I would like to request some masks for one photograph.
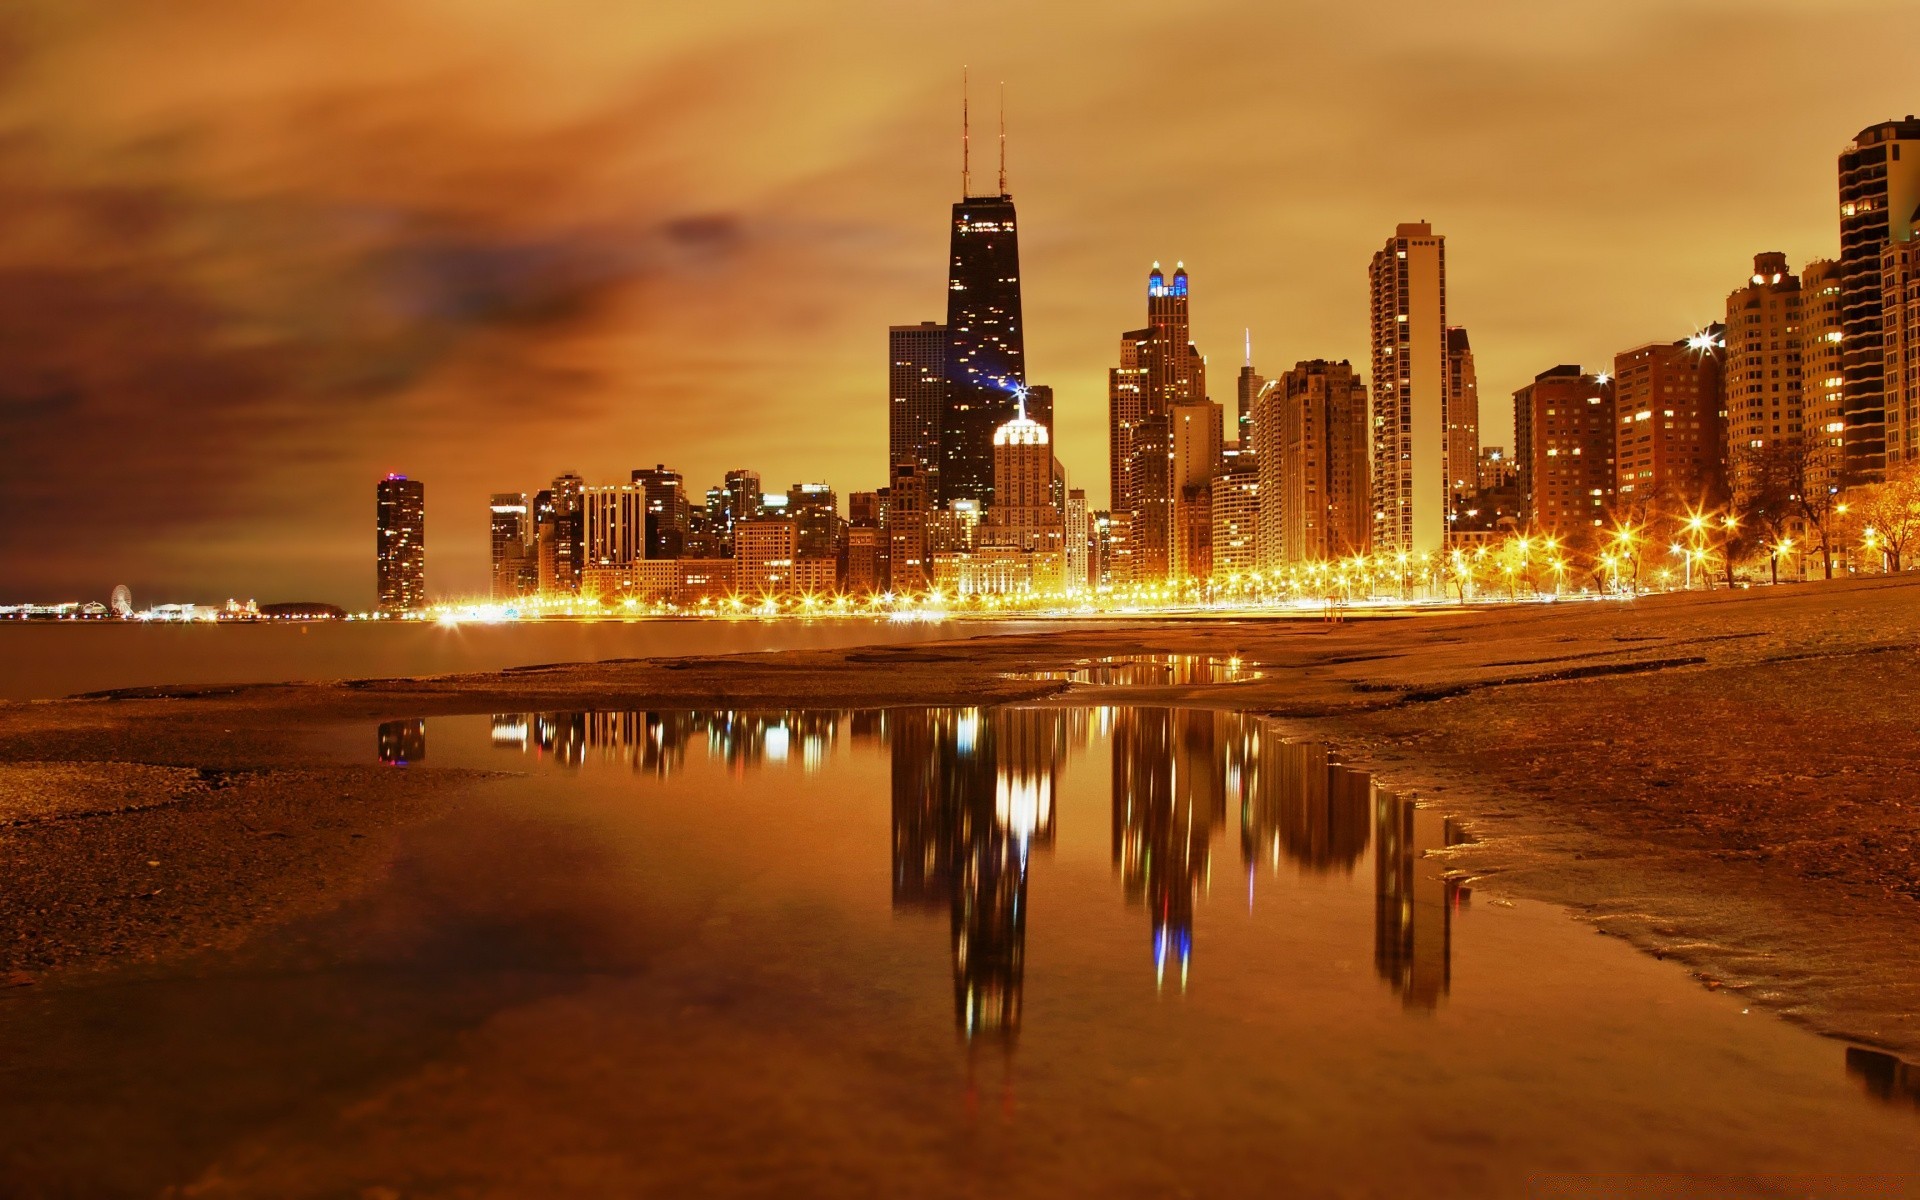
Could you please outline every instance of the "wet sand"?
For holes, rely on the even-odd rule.
[[[1468,820],[1481,843],[1457,860],[1481,892],[1563,903],[1613,933],[1821,1031],[1920,1059],[1920,983],[1909,952],[1920,917],[1920,779],[1915,670],[1920,664],[1920,580],[1891,579],[1585,603],[1326,620],[1197,620],[906,646],[561,666],[452,677],[131,691],[74,700],[0,706],[0,982],[37,987],[243,940],[254,929],[346,904],[383,870],[396,832],[457,804],[464,772],[345,763],[314,739],[316,727],[440,714],[591,708],[769,708],[1074,700],[1181,704],[1275,714],[1297,735],[1332,741],[1348,759]],[[1091,686],[1024,676],[1111,655],[1234,654],[1263,674],[1249,681]]]

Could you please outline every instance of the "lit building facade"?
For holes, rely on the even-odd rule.
[[[1016,415],[1015,390],[1026,383],[1016,212],[1010,195],[966,196],[952,208],[944,398],[940,435],[940,469],[931,481],[938,503],[967,498],[987,507],[992,499],[992,443],[994,431]]]
[[[1642,346],[1615,356],[1613,373],[1615,441],[1613,446],[1615,503],[1633,515],[1701,510],[1725,500],[1726,482],[1722,464],[1722,330],[1717,325],[1690,339]],[[1796,440],[1798,421],[1791,432],[1780,435],[1783,440]]]
[[[1838,262],[1818,259],[1805,267],[1801,276],[1801,351],[1803,434],[1810,443],[1816,480],[1831,488],[1839,486],[1844,460],[1844,433],[1845,359],[1842,299],[1843,272]]]
[[[930,580],[927,534],[931,500],[928,478],[915,463],[905,462],[893,465],[883,523],[888,568],[887,589],[896,594],[914,595],[926,591]]]
[[[1260,476],[1256,454],[1243,452],[1234,456],[1214,479],[1210,490],[1211,508],[1210,550],[1212,575],[1215,580],[1222,581],[1250,575],[1259,566],[1258,551],[1260,505]]]
[[[424,533],[424,483],[392,473],[376,484],[377,555],[376,560],[376,587],[379,609],[386,614],[401,614],[426,608]]]
[[[646,553],[647,512],[648,498],[645,488],[629,484],[585,487],[581,494],[584,555],[582,590],[585,591],[584,572],[591,568],[625,567],[638,559],[653,557]]]
[[[735,531],[734,585],[748,601],[792,594],[796,589],[797,530],[791,520],[761,517],[737,523]]]
[[[1371,262],[1373,379],[1373,547],[1377,552],[1422,555],[1442,549],[1449,506],[1447,390],[1448,354],[1444,239],[1423,222],[1401,224]]]
[[[1614,382],[1605,375],[1586,374],[1578,365],[1559,365],[1536,376],[1533,382],[1514,393],[1516,465],[1529,526],[1567,536],[1600,524],[1610,510],[1614,489]]]
[[[1064,539],[1064,590],[1070,594],[1078,594],[1091,588],[1091,566],[1092,532],[1084,489],[1068,488],[1063,513]]]
[[[1178,442],[1198,418],[1193,413],[1176,420],[1175,408],[1207,405],[1205,362],[1190,340],[1190,278],[1180,264],[1170,279],[1155,262],[1147,279],[1148,324],[1122,336],[1120,365],[1109,372],[1110,464],[1114,486],[1112,514],[1116,524],[1124,518],[1126,551],[1113,562],[1128,583],[1162,583],[1198,560],[1193,542],[1207,526],[1210,509],[1199,494],[1211,477],[1213,465],[1202,471],[1195,455],[1177,462]],[[1194,491],[1182,526],[1182,490]],[[1214,434],[1214,460],[1217,464],[1219,435]],[[1176,540],[1189,544],[1177,550]]]
[[[1802,442],[1805,433],[1803,355],[1802,279],[1789,269],[1785,254],[1770,252],[1756,255],[1750,281],[1729,295],[1726,310],[1723,380],[1725,459],[1731,464],[1743,455],[1776,444]],[[1632,404],[1623,394],[1620,406],[1623,417]]]
[[[537,589],[537,562],[533,553],[532,505],[526,493],[492,493],[489,504],[490,566],[490,599],[496,603],[512,601],[531,594]]]
[[[945,366],[949,334],[946,326],[929,321],[913,325],[897,325],[889,327],[889,466],[900,461],[913,461],[931,476],[937,474],[941,456],[940,435],[946,385]]]
[[[1920,214],[1920,119],[1882,122],[1861,131],[1838,158],[1843,372],[1843,479],[1848,485],[1880,479],[1886,462],[1886,359],[1883,341],[1883,307],[1885,300],[1882,252],[1890,244],[1910,241]]]
[[[1222,405],[1205,401],[1178,403],[1168,411],[1172,455],[1169,470],[1171,514],[1169,578],[1179,581],[1202,581],[1211,578],[1212,484],[1222,462]]]

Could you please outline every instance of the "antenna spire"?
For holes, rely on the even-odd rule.
[[[968,69],[963,65],[963,135],[962,196],[964,201],[970,194],[970,123],[968,89]]]
[[[1001,80],[999,92],[999,194],[1003,196],[1008,194],[1006,168],[1005,86]]]
[[[1251,343],[1250,326],[1245,329],[1245,366],[1251,368],[1253,364],[1251,352]]]

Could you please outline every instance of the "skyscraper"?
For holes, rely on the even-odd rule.
[[[1148,325],[1122,336],[1120,365],[1109,374],[1110,444],[1114,482],[1113,517],[1125,530],[1124,581],[1145,584],[1165,582],[1178,565],[1175,543],[1181,486],[1205,487],[1212,475],[1212,464],[1201,475],[1197,457],[1176,465],[1176,407],[1207,404],[1204,360],[1190,341],[1189,278],[1181,264],[1169,280],[1156,261],[1147,278]],[[1199,525],[1210,527],[1210,506],[1197,496]],[[1177,465],[1188,478],[1175,478]],[[1217,462],[1218,435],[1212,441]]]
[[[1212,485],[1222,460],[1222,405],[1201,401],[1177,404],[1169,410],[1172,458],[1169,475],[1173,521],[1169,541],[1171,557],[1169,577],[1178,581],[1203,581],[1211,578]]]
[[[1367,386],[1346,361],[1313,360],[1297,363],[1260,400],[1254,421],[1261,492],[1259,554],[1264,569],[1338,558],[1367,551],[1373,527],[1369,467],[1371,446]]]
[[[510,601],[532,593],[538,585],[532,549],[532,510],[526,493],[492,493],[489,508],[490,545],[490,598],[496,602]]]
[[[391,473],[377,484],[377,538],[376,583],[380,611],[395,614],[418,611],[426,606],[424,563],[424,488],[422,482]]]
[[[1110,498],[1111,512],[1118,514],[1131,514],[1132,500],[1128,482],[1133,451],[1134,432],[1146,415],[1146,391],[1140,351],[1150,336],[1150,331],[1142,329],[1124,332],[1120,338],[1119,365],[1109,369],[1109,432]]]
[[[1061,509],[1053,501],[1053,456],[1047,427],[1029,418],[1022,407],[1014,419],[1003,424],[994,434],[995,502],[988,512],[988,536],[995,544],[1059,556],[1063,537]],[[1057,580],[1059,568],[1056,564],[1047,574]]]
[[[1210,558],[1212,575],[1215,580],[1227,580],[1246,576],[1258,568],[1259,474],[1256,455],[1243,450],[1234,456],[1214,479],[1210,488],[1211,514]]]
[[[1728,464],[1772,444],[1804,440],[1802,280],[1789,269],[1785,254],[1770,252],[1756,255],[1750,281],[1729,295],[1726,308],[1723,396],[1726,419],[1724,431],[1725,451]],[[1622,391],[1620,405],[1623,419],[1635,405]],[[1621,495],[1626,498],[1628,481],[1623,468]]]
[[[1883,122],[1861,131],[1838,158],[1843,326],[1843,480],[1849,484],[1879,479],[1886,462],[1882,250],[1890,244],[1910,241],[1920,214],[1920,121],[1909,115],[1905,120]]]
[[[1253,453],[1252,423],[1254,407],[1262,387],[1266,381],[1255,370],[1251,354],[1250,329],[1245,333],[1245,358],[1237,380],[1237,418],[1232,441],[1245,453]]]
[[[690,508],[685,493],[681,473],[658,463],[655,468],[633,470],[631,477],[633,483],[644,490],[645,502],[644,552],[639,557],[654,559],[673,559],[681,556],[689,528]]]
[[[1403,223],[1371,261],[1372,309],[1374,467],[1373,472],[1374,550],[1384,553],[1428,554],[1445,545],[1449,492],[1446,400],[1448,365],[1444,236],[1434,234],[1429,223]]]
[[[1449,499],[1456,500],[1472,495],[1476,488],[1479,447],[1479,407],[1474,359],[1467,330],[1459,325],[1447,328],[1447,406]]]
[[[551,550],[552,576],[551,585],[543,576],[542,587],[556,594],[578,594],[585,561],[582,494],[585,486],[581,477],[571,472],[554,478],[551,490]]]
[[[1004,170],[1000,195],[966,196],[952,208],[944,408],[940,430],[941,460],[936,484],[940,503],[968,498],[988,507],[992,498],[993,440],[995,430],[1016,416],[1015,390],[1026,383],[1015,207],[1004,187]]]
[[[915,325],[894,325],[889,328],[889,466],[902,461],[915,461],[931,477],[937,474],[941,457],[940,433],[945,393],[945,366],[949,333],[947,327],[928,320]]]
[[[895,463],[891,474],[883,522],[886,550],[889,591],[897,594],[916,595],[926,590],[930,579],[927,543],[927,531],[930,502],[927,477],[916,463]]]
[[[823,483],[795,483],[787,491],[787,517],[795,523],[798,555],[809,558],[835,558],[839,537],[839,520],[836,495],[830,485]]]

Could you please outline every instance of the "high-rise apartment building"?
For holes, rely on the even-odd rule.
[[[424,557],[424,483],[391,473],[379,482],[376,489],[377,552],[376,561],[376,587],[380,611],[396,615],[426,608]]]
[[[1447,390],[1446,395],[1448,475],[1450,499],[1458,500],[1475,492],[1479,445],[1479,405],[1474,358],[1467,329],[1451,325],[1447,330]]]
[[[1133,507],[1129,481],[1132,465],[1134,433],[1147,414],[1145,370],[1141,362],[1141,351],[1150,336],[1150,330],[1129,330],[1120,337],[1119,366],[1109,369],[1109,450],[1111,512],[1131,513]]]
[[[1211,577],[1212,485],[1222,462],[1222,406],[1214,402],[1183,402],[1169,408],[1172,454],[1169,472],[1172,512],[1170,578],[1179,581],[1203,581]]]
[[[1021,409],[1014,419],[1003,424],[994,435],[995,503],[987,512],[987,536],[994,544],[1058,555],[1063,547],[1063,515],[1053,500],[1053,458],[1050,436],[1045,426],[1033,420]],[[1050,574],[1058,575],[1057,565]]]
[[[1373,524],[1369,467],[1372,447],[1369,398],[1364,380],[1344,361],[1311,360],[1300,363],[1283,375],[1261,400],[1253,422],[1260,479],[1260,559],[1264,569],[1339,558],[1369,551]]]
[[[1831,488],[1839,485],[1844,457],[1844,413],[1845,359],[1842,302],[1843,272],[1839,263],[1829,260],[1818,260],[1808,264],[1801,274],[1801,365],[1803,434],[1809,441],[1815,480]]]
[[[1256,454],[1244,450],[1227,461],[1213,481],[1210,491],[1211,507],[1210,553],[1212,577],[1218,582],[1247,577],[1260,566],[1258,557],[1260,476]]]
[[[645,503],[644,553],[638,557],[653,559],[673,559],[681,556],[690,526],[690,508],[681,474],[660,464],[653,468],[634,469],[631,476],[632,483],[644,490]]]
[[[1717,325],[1690,338],[1670,343],[1653,343],[1616,355],[1612,380],[1615,433],[1613,490],[1621,510],[1638,513],[1699,511],[1721,502],[1726,496],[1726,478],[1722,467],[1721,390],[1723,345],[1722,328]],[[1798,437],[1797,420],[1790,431],[1780,435],[1783,441]]]
[[[823,483],[795,483],[787,492],[786,516],[795,523],[799,556],[810,558],[823,558],[836,556],[839,537],[839,520],[836,495],[830,485]]]
[[[1254,407],[1262,387],[1266,381],[1256,371],[1252,360],[1250,330],[1245,333],[1245,358],[1236,382],[1237,407],[1233,441],[1245,453],[1251,454],[1253,450],[1252,424]]]
[[[1729,464],[1770,445],[1802,442],[1804,434],[1802,279],[1790,270],[1785,254],[1770,251],[1755,256],[1753,271],[1747,283],[1729,295],[1726,308],[1723,390],[1725,457]],[[1619,404],[1623,421],[1641,400],[1629,397],[1622,387]],[[1620,466],[1622,500],[1631,495],[1627,466]]]
[[[517,493],[492,493],[489,506],[490,558],[490,599],[497,603],[515,600],[533,593],[537,588],[537,572],[532,543],[533,528],[532,509],[527,494]]]
[[[900,461],[915,461],[930,477],[938,473],[941,454],[940,435],[946,390],[945,366],[949,335],[948,328],[929,320],[915,325],[896,325],[889,328],[889,466]]]
[[[1891,242],[1883,249],[1881,259],[1884,364],[1886,466],[1890,470],[1920,461],[1920,240]]]
[[[1014,202],[1004,191],[997,196],[966,196],[952,208],[944,405],[940,435],[941,459],[936,482],[938,502],[969,498],[987,507],[992,500],[993,432],[1016,415],[1016,391],[1026,383],[1018,245]]]
[[[1911,116],[1903,120],[1882,122],[1861,131],[1838,158],[1843,334],[1843,480],[1849,484],[1879,479],[1885,467],[1886,386],[1882,312],[1885,299],[1881,252],[1890,244],[1911,241],[1920,212],[1920,121]]]
[[[1446,518],[1449,508],[1447,392],[1448,352],[1444,239],[1423,222],[1402,224],[1372,260],[1373,438],[1373,547],[1377,552],[1423,554],[1439,551],[1446,541]]]
[[[629,567],[634,561],[654,556],[647,554],[648,498],[645,486],[630,484],[586,486],[581,493],[583,544],[583,572],[597,568]]]
[[[1528,523],[1536,528],[1569,537],[1598,525],[1610,510],[1614,486],[1614,383],[1607,375],[1589,375],[1576,365],[1560,365],[1539,374],[1532,383],[1514,392],[1516,463]]]
[[[1064,542],[1065,590],[1070,596],[1087,591],[1091,586],[1091,564],[1092,532],[1084,489],[1069,488],[1063,513]]]

